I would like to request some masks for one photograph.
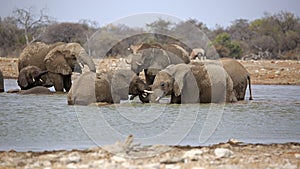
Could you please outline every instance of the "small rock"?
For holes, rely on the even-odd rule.
[[[276,76],[277,75],[281,75],[280,74],[281,71],[277,70],[279,71],[275,71]]]
[[[112,62],[111,66],[114,67],[116,67],[118,65],[114,62]]]
[[[62,162],[69,163],[77,163],[81,161],[81,160],[80,156],[78,152],[74,152],[70,153],[67,157],[64,157],[60,158],[61,163]]]
[[[242,143],[242,142],[236,139],[232,138],[228,140],[228,143],[233,144],[237,144]]]
[[[184,153],[183,158],[195,159],[196,157],[204,153],[203,152],[203,151],[199,149],[192,149],[192,150],[185,152],[185,155]]]
[[[218,158],[228,158],[234,155],[234,154],[231,150],[223,148],[216,148],[214,152],[215,156]]]
[[[118,156],[117,157],[116,155],[112,157],[111,160],[116,162],[119,163],[125,162],[127,160],[125,158]]]
[[[184,159],[183,158],[179,158],[176,157],[172,158],[167,158],[160,160],[160,163],[163,164],[174,164],[184,162]]]
[[[66,168],[69,169],[77,169],[78,167],[73,163],[71,163],[67,165]]]
[[[296,153],[295,156],[295,158],[299,159],[300,158],[300,154]]]
[[[167,169],[180,169],[182,167],[178,166],[177,166],[173,164],[169,164],[164,167]]]

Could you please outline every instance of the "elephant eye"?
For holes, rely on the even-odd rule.
[[[164,81],[163,83],[162,81],[160,84],[161,87],[164,87],[165,85]]]

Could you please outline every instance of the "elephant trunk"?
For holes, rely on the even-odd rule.
[[[80,52],[80,53],[78,57],[78,63],[81,64],[79,65],[83,67],[84,64],[88,65],[89,68],[91,72],[96,72],[96,68],[94,63],[92,59],[86,52],[83,48]]]
[[[42,71],[40,72],[35,76],[33,78],[35,82],[33,83],[37,86],[44,86],[46,82],[42,79],[42,76],[48,73],[47,69],[46,71]]]
[[[36,79],[40,79],[41,77],[42,76],[48,73],[47,69],[46,71],[42,71],[37,74],[34,78]]]

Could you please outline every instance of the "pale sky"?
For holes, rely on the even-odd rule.
[[[0,0],[0,16],[5,17],[11,15],[13,10],[19,8],[27,8],[32,7],[37,13],[41,8],[46,8],[46,14],[54,18],[60,22],[77,22],[82,19],[94,20],[98,22],[100,27],[125,17],[138,14],[149,13],[160,13],[173,16],[182,20],[186,20],[190,18],[194,18],[206,24],[209,28],[213,28],[217,24],[221,25],[225,27],[230,25],[233,20],[240,19],[245,19],[252,20],[260,18],[264,16],[264,12],[275,13],[282,11],[288,11],[300,16],[300,0],[251,0],[247,1],[243,0],[209,0],[205,1],[201,0],[146,0],[118,0],[109,0],[105,1],[101,0],[82,0],[78,1],[74,0]]]

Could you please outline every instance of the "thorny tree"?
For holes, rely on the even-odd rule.
[[[24,34],[26,42],[27,45],[32,42],[39,38],[44,31],[45,31],[45,27],[50,21],[48,16],[44,14],[44,9],[40,10],[40,15],[38,16],[34,15],[32,8],[28,8],[30,9],[17,9],[13,11],[13,13],[18,22],[19,26],[23,29],[24,29]]]

